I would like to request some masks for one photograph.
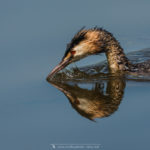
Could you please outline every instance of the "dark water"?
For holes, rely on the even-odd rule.
[[[101,26],[113,33],[119,40],[126,53],[144,49],[150,47],[149,12],[150,2],[146,0],[142,1],[121,1],[117,0],[113,1],[81,1],[77,0],[73,2],[68,0],[60,1],[43,0],[45,1],[34,0],[18,1],[2,0],[0,7],[0,66],[1,70],[0,99],[0,149],[5,150],[48,150],[52,148],[51,144],[100,144],[100,149],[109,150],[134,150],[149,149],[150,130],[149,132],[150,121],[149,117],[150,111],[149,107],[150,105],[150,87],[149,76],[145,77],[141,76],[134,80],[123,79],[110,77],[108,78],[94,79],[82,82],[78,80],[74,82],[68,81],[64,84],[48,83],[45,79],[50,70],[59,62],[64,53],[67,43],[78,29],[85,25],[88,27]],[[93,56],[75,64],[79,67],[99,63],[105,59],[104,55],[100,56]],[[130,58],[134,61],[141,61],[146,60],[149,55],[142,53],[134,53]],[[128,77],[132,79],[136,77]],[[102,108],[101,112],[98,108]],[[79,108],[79,101],[81,105]]]

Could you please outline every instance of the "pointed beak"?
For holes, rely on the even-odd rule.
[[[70,64],[70,62],[71,58],[67,58],[69,59],[63,59],[52,71],[48,74],[47,78],[50,78],[51,77],[58,72],[64,68],[68,65]]]

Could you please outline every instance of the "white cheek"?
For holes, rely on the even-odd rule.
[[[82,45],[78,45],[80,46],[76,46],[74,49],[76,52],[75,56],[80,56],[84,54],[84,46]]]

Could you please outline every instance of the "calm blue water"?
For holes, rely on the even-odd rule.
[[[133,150],[150,149],[149,141],[150,137],[149,131],[150,121],[149,117],[150,111],[150,82],[135,82],[127,81],[123,99],[117,111],[109,117],[101,119],[96,119],[96,123],[89,120],[81,116],[73,109],[68,100],[63,93],[48,83],[45,79],[50,70],[59,62],[65,51],[66,45],[77,30],[83,26],[92,27],[96,25],[103,27],[113,33],[119,40],[126,53],[150,47],[150,22],[149,18],[150,10],[150,2],[146,0],[141,1],[137,0],[129,1],[130,0],[122,1],[117,0],[111,1],[101,1],[97,0],[93,1],[88,0],[80,1],[78,0],[74,1],[66,0],[62,1],[42,0],[28,0],[24,1],[16,0],[1,0],[0,9],[0,67],[1,71],[0,92],[0,149],[5,150],[49,150],[52,143],[63,144],[101,144],[103,150]],[[95,56],[75,64],[77,65],[81,64],[84,65],[90,62],[94,63],[104,59],[105,57]]]

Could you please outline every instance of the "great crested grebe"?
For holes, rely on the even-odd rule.
[[[61,62],[54,68],[48,76],[48,78],[53,76],[56,73],[66,67],[66,66],[87,56],[90,55],[101,53],[105,53],[107,58],[109,71],[111,73],[115,73],[120,72],[125,73],[123,72],[133,73],[137,72],[138,73],[146,72],[150,73],[150,59],[146,62],[136,64],[132,64],[125,55],[122,48],[119,43],[114,37],[111,33],[101,28],[95,27],[96,28],[89,29],[85,29],[83,28],[77,33],[76,34],[68,45],[65,53],[63,57]]]

